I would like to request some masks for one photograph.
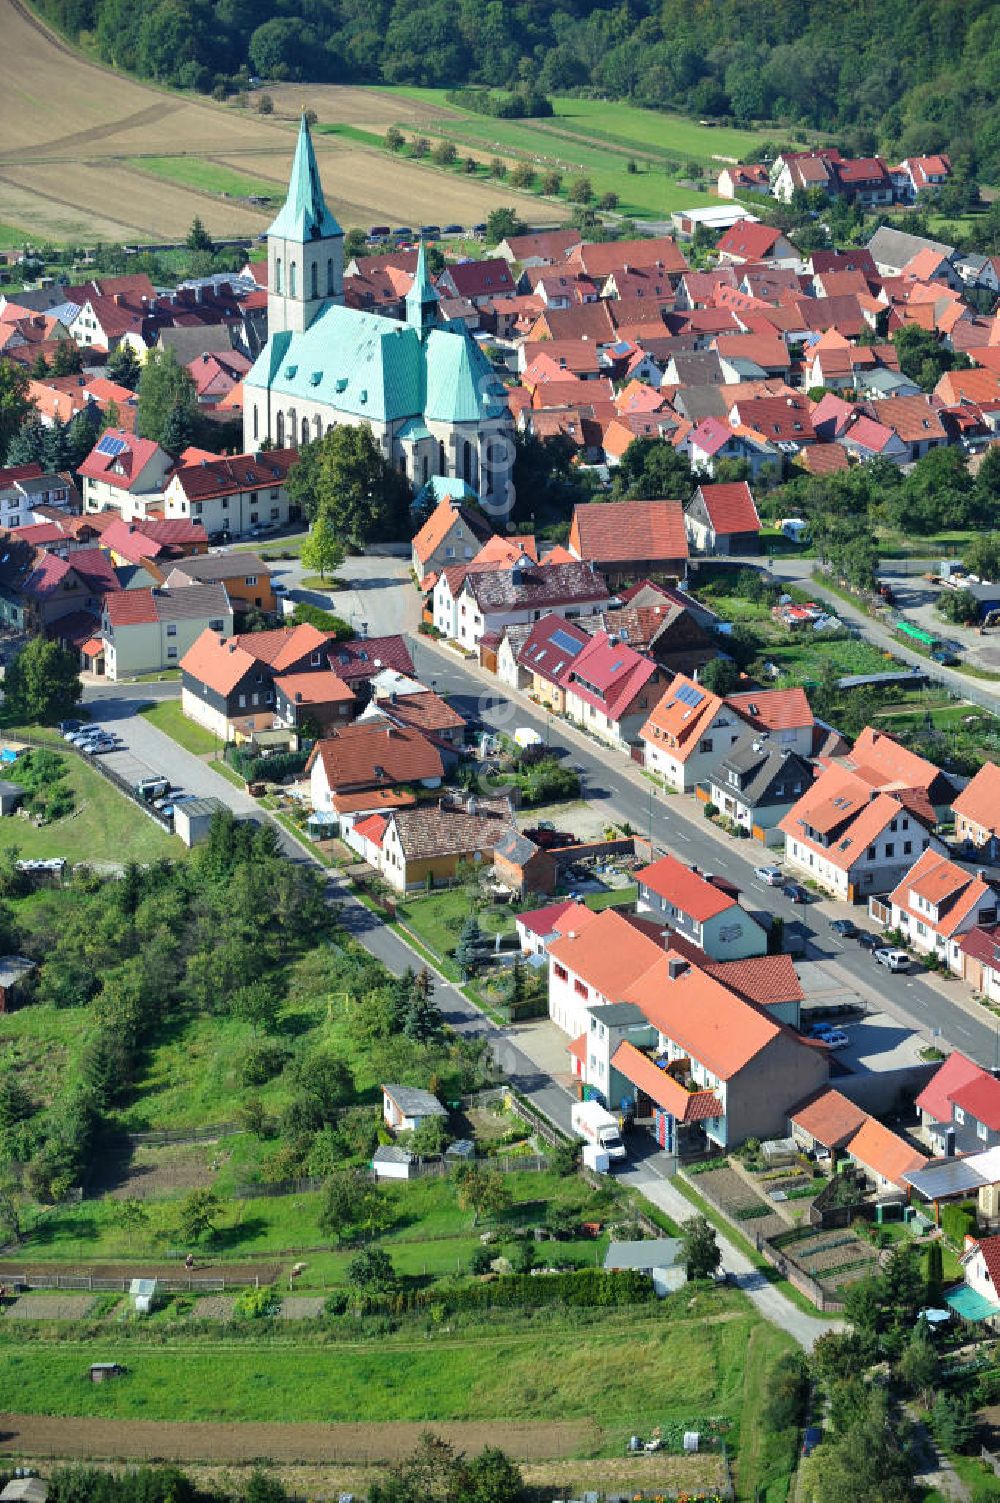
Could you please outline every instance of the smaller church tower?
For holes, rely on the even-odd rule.
[[[423,336],[431,327],[440,324],[440,307],[439,296],[430,279],[426,266],[424,247],[421,242],[418,251],[417,264],[413,282],[405,300],[406,322]]]
[[[286,331],[299,334],[309,327],[328,304],[343,304],[343,232],[325,203],[309,126],[302,115],[286,201],[268,231],[268,335]]]

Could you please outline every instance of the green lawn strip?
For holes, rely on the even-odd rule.
[[[794,1428],[779,1432],[770,1429],[765,1422],[771,1372],[778,1357],[796,1349],[794,1341],[775,1327],[763,1322],[751,1330],[746,1354],[738,1465],[739,1496],[749,1499],[762,1499],[769,1503],[784,1503],[798,1458],[798,1430]]]
[[[283,190],[280,182],[246,176],[225,166],[196,157],[180,156],[138,156],[127,160],[130,166],[146,174],[193,189],[234,198],[260,197],[280,199]]]
[[[319,124],[313,127],[314,134],[337,136],[367,146],[381,148],[385,146],[384,136],[374,132],[355,126],[341,123]]]
[[[222,744],[219,737],[184,714],[179,700],[161,700],[141,710],[140,714],[185,749],[197,755],[218,754]]]
[[[63,857],[73,863],[88,861],[120,864],[130,860],[145,862],[164,857],[181,857],[184,849],[155,821],[73,752],[65,755],[67,784],[74,793],[74,811],[67,816],[39,828],[27,820],[9,820],[0,840],[2,844],[16,846],[22,859]],[[11,775],[16,777],[16,765]]]
[[[741,1365],[753,1319],[733,1319],[719,1324],[678,1318],[644,1308],[631,1318],[582,1332],[574,1319],[514,1335],[487,1327],[455,1335],[317,1345],[313,1361],[304,1336],[268,1337],[250,1344],[238,1339],[169,1340],[156,1347],[109,1334],[103,1340],[53,1345],[11,1337],[0,1340],[0,1380],[23,1412],[187,1421],[381,1421],[387,1418],[431,1423],[451,1419],[598,1419],[608,1434],[608,1447],[618,1452],[627,1434],[667,1421],[691,1422],[704,1414],[725,1412],[738,1423]],[[116,1383],[93,1385],[86,1378],[89,1363],[120,1360],[129,1371]],[[594,1445],[602,1445],[600,1430],[595,1428]]]
[[[785,1279],[759,1254],[751,1243],[700,1196],[678,1175],[673,1178],[672,1183],[698,1211],[702,1213],[723,1236],[732,1243],[752,1261],[754,1265],[774,1287],[778,1289],[802,1311],[819,1320],[823,1318],[810,1300]]]
[[[490,907],[477,912],[472,905],[469,895],[462,887],[441,890],[424,896],[409,897],[397,905],[397,915],[409,931],[417,936],[428,949],[446,960],[457,943],[462,925],[470,913],[474,913],[485,936],[513,934],[515,928],[513,907],[506,905],[501,908]]]
[[[50,1005],[36,1003],[0,1015],[0,1062],[15,1065],[18,1079],[33,1100],[47,1104],[64,1088],[67,1080],[76,1078],[80,1058],[89,1041],[94,1019],[87,1007],[57,1008]],[[19,920],[25,905],[19,904],[18,914]]]
[[[595,911],[599,911],[611,907],[627,907],[635,904],[638,894],[638,884],[630,884],[628,887],[603,892],[586,894],[583,899],[585,906]]]
[[[228,781],[234,786],[245,792],[247,786],[245,781],[222,757],[212,760],[211,767],[214,772]]]

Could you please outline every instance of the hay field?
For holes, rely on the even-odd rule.
[[[322,124],[362,125],[381,134],[395,119],[414,124],[451,115],[438,105],[353,87],[286,86],[275,91],[276,115],[267,118],[237,106],[164,91],[120,75],[77,54],[15,0],[0,0],[0,51],[7,62],[7,105],[0,140],[0,221],[31,238],[78,242],[182,239],[196,215],[214,236],[254,236],[265,230],[274,209],[253,206],[209,187],[213,160],[241,178],[285,185],[293,149],[295,120],[302,106],[315,108]],[[418,224],[427,219],[475,223],[499,205],[529,202],[515,192],[389,156],[358,143],[316,139],[328,200],[344,227],[381,222]],[[144,169],[145,157],[156,158],[155,166]]]

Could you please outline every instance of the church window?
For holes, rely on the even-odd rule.
[[[313,421],[314,436],[318,441],[322,436],[322,420],[317,414]]]
[[[318,267],[316,262],[312,262],[310,270],[310,297],[315,300],[318,296]]]
[[[252,410],[253,414],[252,431],[254,440],[257,441],[259,434],[259,419],[258,408],[255,403]]]
[[[277,446],[282,449],[285,445],[285,421],[284,414],[279,411],[276,418],[276,434]]]
[[[405,454],[400,456],[399,464],[399,468],[401,475],[406,476],[407,474],[407,462]]]
[[[276,293],[281,294],[283,290],[282,277],[282,261],[280,256],[275,258],[275,289]]]
[[[470,442],[465,440],[463,450],[463,477],[466,483],[471,485],[472,475],[472,447]]]
[[[426,484],[429,477],[429,459],[425,452],[422,459],[422,483]]]
[[[326,295],[331,298],[334,294],[334,282],[333,259],[328,258],[326,268]]]
[[[443,476],[447,474],[447,459],[444,441],[440,439],[438,447],[439,454],[438,455],[439,460],[438,473]]]
[[[310,438],[309,422],[308,418],[304,417],[301,423],[301,441],[303,445],[308,445]]]
[[[289,294],[293,299],[297,294],[297,265],[294,260],[289,262]]]
[[[297,437],[298,431],[297,416],[294,408],[289,410],[288,417],[288,447],[295,448],[297,445]]]

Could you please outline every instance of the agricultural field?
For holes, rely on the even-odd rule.
[[[26,237],[58,243],[132,242],[182,239],[193,218],[199,215],[212,235],[253,237],[264,232],[274,211],[245,202],[247,195],[282,191],[287,180],[296,117],[311,91],[294,88],[295,101],[269,118],[242,107],[156,88],[124,76],[79,55],[24,10],[4,0],[0,7],[0,35],[12,82],[0,148],[1,243],[18,243]],[[430,167],[393,158],[350,140],[327,139],[317,144],[329,204],[345,227],[388,221],[420,224],[433,202],[435,218],[473,224],[498,205],[522,202],[520,195],[475,179],[446,178]],[[361,122],[379,131],[382,121],[424,119],[424,107],[380,96],[377,90],[344,88],[318,110],[321,122]]]

